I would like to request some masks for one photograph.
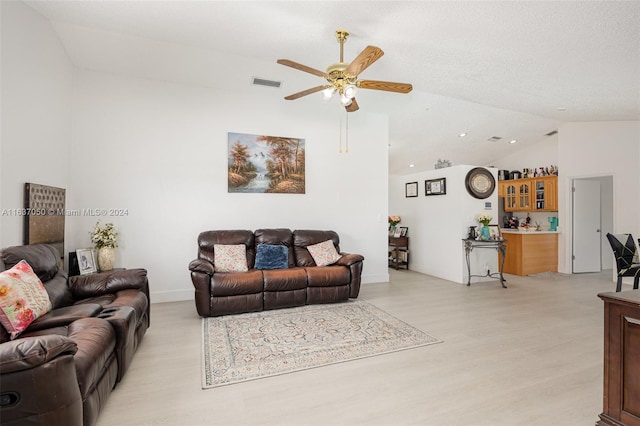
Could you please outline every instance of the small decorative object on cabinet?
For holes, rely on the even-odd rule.
[[[115,259],[115,249],[112,247],[101,247],[98,251],[98,265],[101,271],[109,271],[113,270],[113,267]]]
[[[76,250],[76,255],[78,264],[79,274],[84,275],[93,273],[97,272],[96,263],[92,249],[80,249]]]
[[[402,267],[408,270],[409,256],[409,251],[408,247],[409,243],[409,237],[406,236],[402,237],[394,237],[390,236],[388,241],[389,249],[389,267],[392,267],[397,270]]]
[[[115,249],[117,246],[117,238],[118,234],[115,230],[113,223],[108,223],[103,227],[100,226],[100,222],[98,221],[95,226],[93,231],[91,233],[91,241],[98,250],[98,266],[100,267],[100,271],[112,271],[115,258]]]
[[[600,420],[595,425],[600,426],[640,426],[640,420],[640,361],[640,292],[636,290],[631,291],[603,293],[598,295],[604,302],[604,375],[603,398],[603,411],[599,416]]]

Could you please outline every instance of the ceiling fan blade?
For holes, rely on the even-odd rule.
[[[289,100],[294,100],[307,95],[318,92],[325,89],[328,86],[324,85],[320,85],[322,86],[318,86],[290,95],[285,97],[284,99]]]
[[[365,89],[369,89],[385,91],[401,93],[409,93],[412,89],[412,85],[407,83],[400,83],[384,81],[366,80],[359,80],[356,84],[357,87]]]
[[[373,46],[367,46],[347,67],[344,72],[347,75],[354,76],[358,76],[359,74],[385,54],[380,48]]]
[[[325,78],[325,72],[316,69],[285,59],[279,59],[276,63],[283,65],[302,71],[321,77]]]
[[[350,104],[347,106],[345,108],[347,112],[354,112],[358,110],[359,108],[358,104],[355,98],[353,98]]]

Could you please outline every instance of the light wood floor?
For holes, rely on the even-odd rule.
[[[596,294],[615,290],[610,271],[597,274],[564,275],[547,273],[545,277],[524,277],[508,276],[507,289],[502,289],[497,281],[473,284],[469,287],[409,271],[391,271],[391,283],[364,284],[360,297],[414,326],[441,339],[444,343],[289,374],[206,390],[201,390],[201,321],[192,302],[176,302],[152,305],[151,325],[124,379],[111,394],[97,426],[119,425],[528,425],[593,425],[602,409],[603,351],[603,304]]]

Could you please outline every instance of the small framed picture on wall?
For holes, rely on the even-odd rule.
[[[417,197],[418,195],[418,182],[411,182],[405,184],[405,197]]]
[[[436,195],[446,195],[446,178],[438,178],[440,179],[425,180],[425,196]]]

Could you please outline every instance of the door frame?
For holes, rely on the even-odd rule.
[[[568,184],[565,192],[568,201],[564,204],[570,207],[570,211],[564,217],[566,225],[562,227],[568,234],[566,240],[565,252],[568,272],[573,274],[573,218],[575,213],[573,202],[573,180],[599,180],[601,183],[601,198],[600,202],[601,214],[601,230],[600,234],[602,248],[604,244],[603,240],[606,240],[606,232],[612,232],[615,228],[615,198],[616,176],[612,173],[604,173],[599,174],[567,177],[566,181]],[[603,212],[602,195],[605,190],[610,190],[612,200],[610,210]],[[602,269],[602,257],[611,254],[610,249],[607,250],[601,249],[601,271]],[[610,178],[611,186],[604,187],[602,178]],[[611,221],[607,223],[603,222],[602,216],[607,216],[611,217]],[[615,265],[613,267],[615,273]]]

